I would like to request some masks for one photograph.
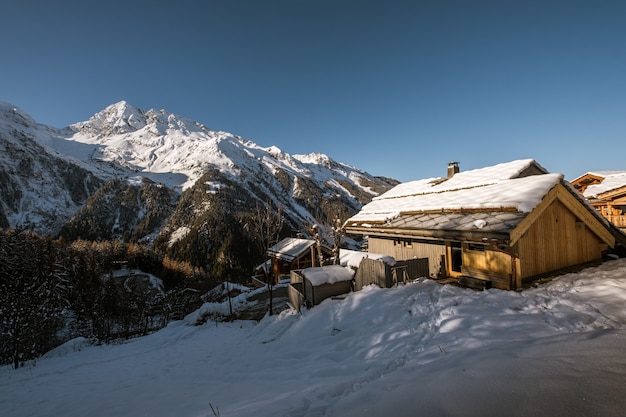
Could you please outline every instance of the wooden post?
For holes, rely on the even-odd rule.
[[[517,269],[516,264],[516,260],[515,256],[511,253],[511,281],[510,285],[512,290],[517,290],[518,288]]]

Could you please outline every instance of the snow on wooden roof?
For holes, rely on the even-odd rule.
[[[528,213],[520,212],[501,211],[489,212],[479,212],[471,211],[469,212],[458,212],[420,213],[405,215],[390,221],[387,226],[393,228],[405,228],[417,230],[451,230],[464,232],[479,231],[485,233],[510,233]]]
[[[599,177],[603,178],[609,175],[618,174],[626,174],[626,171],[614,170],[608,170],[604,171],[593,171],[587,172],[572,180],[569,182],[573,183],[584,178],[585,177],[590,176]]]
[[[495,211],[510,214],[494,222],[507,229],[518,223],[524,216],[515,215],[511,213],[529,213],[555,185],[564,178],[561,174],[543,174],[518,177],[520,173],[534,164],[542,172],[547,172],[533,160],[529,159],[511,162],[457,174],[446,180],[423,180],[400,184],[363,207],[361,211],[347,221],[348,226],[366,226],[389,222],[401,216],[406,221],[408,215],[413,216],[413,221],[422,222],[420,228],[444,228],[442,222],[446,223],[446,228],[453,227],[448,218],[441,218],[443,212],[481,212],[490,213],[488,217],[493,220]],[[486,219],[458,215],[456,219],[458,228],[462,224],[468,227],[481,229],[489,224]],[[436,214],[435,216],[418,218],[414,215],[426,213]]]
[[[348,220],[348,225],[352,222],[385,222],[401,215],[416,212],[428,212],[452,210],[470,210],[479,211],[510,210],[527,213],[531,211],[542,199],[550,189],[560,182],[563,177],[561,174],[546,174],[508,180],[501,180],[493,184],[444,192],[374,200],[362,208],[360,212]]]
[[[448,179],[442,178],[432,178],[402,183],[383,194],[373,200],[403,197],[414,195],[437,193],[476,187],[497,183],[499,181],[518,178],[520,174],[532,166],[536,167],[538,171],[546,174],[549,172],[532,159],[524,159],[503,163],[488,167],[460,172]]]
[[[626,186],[626,171],[601,171],[599,172],[591,172],[587,174],[598,176],[604,179],[598,184],[589,185],[582,194],[588,198],[596,198],[599,194]]]
[[[340,265],[330,265],[328,266],[316,267],[304,269],[301,272],[304,277],[310,281],[313,286],[318,286],[324,284],[331,284],[344,281],[348,281],[353,278],[355,271],[352,269],[344,267]]]
[[[315,244],[315,240],[296,238],[285,238],[268,249],[268,253],[270,256],[274,256],[284,260],[290,262],[306,252],[309,248]]]

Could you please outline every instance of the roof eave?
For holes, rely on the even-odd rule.
[[[433,230],[425,229],[410,229],[379,227],[351,226],[346,228],[346,232],[350,234],[356,234],[394,238],[421,239],[453,240],[482,242],[495,240],[501,243],[508,243],[510,239],[509,232],[481,231],[474,230],[469,231],[438,229]]]

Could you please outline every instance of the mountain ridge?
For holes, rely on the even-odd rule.
[[[208,221],[228,221],[230,228],[198,224],[206,233],[207,247],[216,247],[213,241],[227,237],[210,232],[211,226],[229,235],[232,229],[245,227],[245,219],[258,204],[279,209],[287,221],[283,233],[300,234],[311,223],[327,223],[334,217],[341,217],[355,212],[377,195],[397,184],[395,180],[377,177],[355,167],[336,161],[322,153],[291,155],[274,146],[264,147],[252,141],[224,131],[215,131],[196,121],[161,110],[141,110],[123,100],[107,107],[86,120],[60,129],[39,124],[29,115],[10,103],[0,102],[0,147],[8,157],[1,158],[0,190],[3,200],[0,206],[0,225],[32,229],[43,234],[53,235],[71,230],[68,238],[155,240],[174,243],[165,248],[174,255],[179,251],[176,246],[188,225],[177,219],[204,218]],[[148,201],[131,202],[118,198],[115,193],[138,199],[159,195],[157,209],[152,208]],[[226,217],[202,214],[217,207],[221,210],[235,210]],[[139,179],[109,185],[106,192],[95,193],[106,183],[130,178]],[[246,245],[245,232],[237,231],[234,244]],[[134,216],[139,218],[150,212],[150,222],[129,221]],[[179,195],[177,199],[156,187],[166,187]],[[179,207],[179,200],[195,208]],[[107,217],[97,211],[106,206]],[[30,196],[30,203],[25,206],[25,196]],[[144,187],[144,191],[133,190],[132,187]],[[92,225],[91,230],[84,230],[85,225]],[[168,215],[156,214],[164,209]],[[186,233],[199,233],[192,228]],[[40,167],[33,171],[30,166]]]

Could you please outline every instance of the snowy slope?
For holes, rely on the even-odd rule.
[[[301,315],[290,312],[264,318],[260,323],[238,322],[192,326],[181,320],[152,335],[113,345],[91,346],[77,339],[39,359],[36,365],[15,370],[7,366],[0,368],[0,415],[16,417],[27,416],[152,416],[213,416],[212,406],[222,416],[237,417],[290,416],[500,416],[615,417],[624,415],[626,395],[626,260],[620,259],[574,274],[569,274],[520,293],[492,289],[479,292],[424,280],[389,290],[369,287],[342,300],[328,300]]]
[[[23,173],[14,154],[25,144],[24,136],[36,148],[30,152],[55,159],[48,165],[68,164],[90,171],[90,175],[102,182],[120,178],[142,176],[181,192],[192,187],[200,177],[213,170],[237,185],[254,199],[266,200],[270,193],[270,199],[286,208],[292,218],[301,221],[316,216],[310,210],[321,202],[315,201],[304,204],[313,187],[320,198],[327,196],[338,196],[353,211],[396,184],[372,176],[364,171],[335,161],[324,154],[290,155],[275,147],[262,147],[253,142],[223,131],[214,131],[195,121],[160,110],[142,110],[122,101],[106,108],[85,121],[60,129],[37,124],[30,116],[9,103],[0,103],[0,134],[16,151],[3,153],[7,159],[2,165],[10,167],[6,182],[15,184],[17,175],[30,178],[31,172]],[[38,190],[29,204],[6,208],[8,223],[14,227],[25,223],[20,216],[28,217],[29,225],[37,225],[37,218],[31,211],[60,211],[61,202],[51,202],[36,208],[36,201],[45,202],[51,198],[67,199],[63,190],[49,189],[46,183],[40,181],[31,186],[21,185],[13,187]],[[83,200],[69,204],[58,217],[61,224],[84,202]],[[45,232],[58,231],[58,224],[53,227],[36,229]],[[34,170],[40,178],[51,177],[47,172]],[[222,184],[216,183],[211,191],[217,192]],[[262,196],[257,189],[269,190]]]
[[[44,233],[54,233],[84,204],[90,194],[96,191],[104,181],[90,171],[92,167],[75,158],[69,157],[43,145],[58,140],[60,132],[55,129],[38,124],[28,115],[16,107],[0,101],[0,227],[29,228]]]

